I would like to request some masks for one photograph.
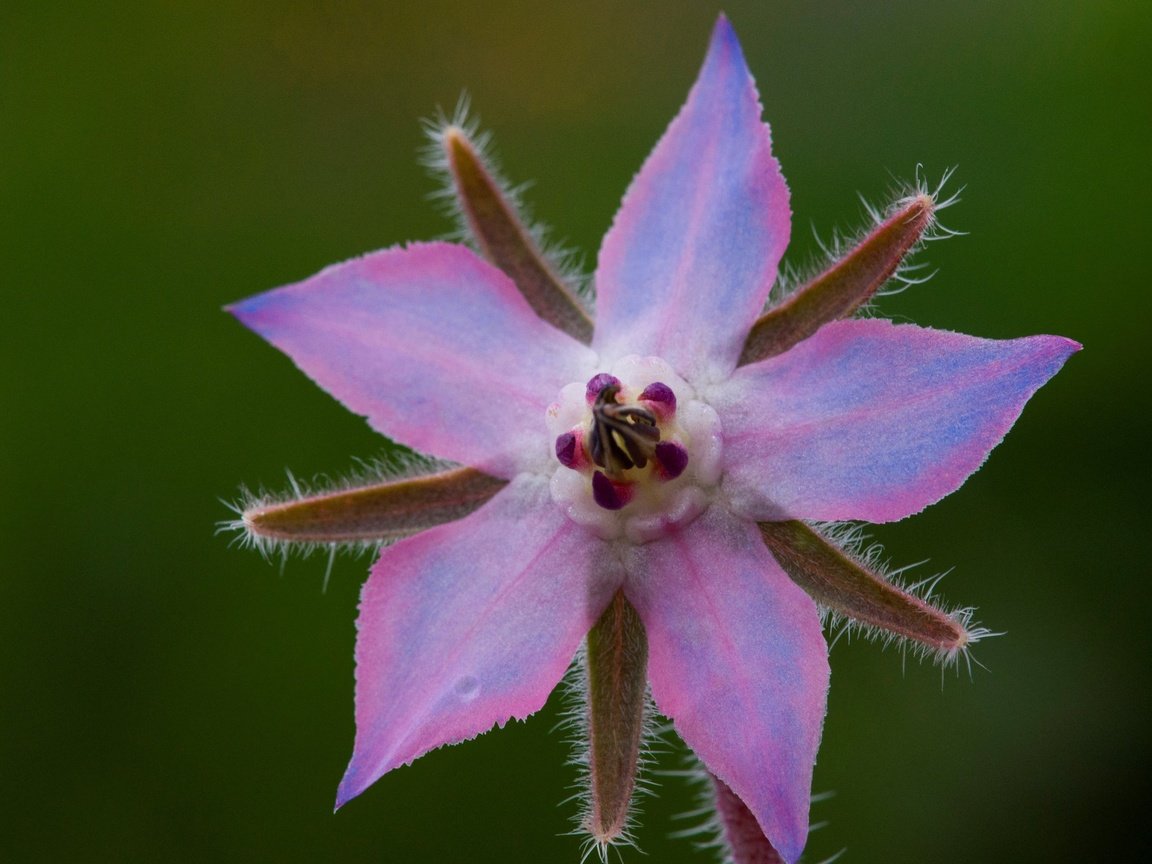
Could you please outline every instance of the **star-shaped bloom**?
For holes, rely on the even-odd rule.
[[[383,548],[363,591],[358,627],[355,750],[337,797],[342,805],[391,769],[540,709],[585,643],[591,732],[589,831],[605,843],[624,830],[647,682],[656,706],[786,861],[795,861],[806,842],[811,779],[825,711],[829,669],[818,604],[953,655],[972,638],[963,615],[947,615],[889,584],[807,524],[838,520],[893,521],[915,513],[959,487],[1011,427],[1028,399],[1079,346],[1053,335],[1000,341],[852,316],[931,223],[935,200],[925,193],[904,198],[850,254],[796,292],[767,306],[790,231],[789,197],[736,35],[722,17],[687,102],[633,182],[601,247],[595,276],[596,322],[543,257],[462,128],[448,127],[439,138],[478,250],[441,242],[391,248],[328,268],[310,279],[242,301],[230,310],[376,430],[416,450],[466,467],[249,510],[244,521],[259,536],[325,541],[402,539]]]

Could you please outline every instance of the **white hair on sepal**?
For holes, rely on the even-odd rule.
[[[253,549],[271,563],[278,558],[282,572],[288,557],[306,558],[317,552],[323,552],[328,556],[325,587],[336,553],[348,553],[358,557],[375,554],[381,549],[407,536],[399,534],[380,539],[330,542],[293,540],[264,536],[253,531],[245,515],[253,511],[317,496],[332,494],[381,483],[432,474],[459,467],[454,463],[429,457],[395,444],[393,449],[370,459],[355,458],[355,467],[334,478],[321,473],[308,480],[301,480],[289,469],[285,469],[288,489],[278,492],[272,492],[263,487],[254,490],[242,485],[235,500],[219,499],[237,518],[218,520],[215,534],[233,534],[230,545]]]
[[[907,191],[904,202],[914,197],[927,196],[934,201],[934,214],[953,206],[961,200],[960,196],[967,186],[961,186],[944,198],[944,190],[959,166],[951,166],[944,171],[935,186],[931,186],[921,162],[916,164],[913,185]],[[940,239],[939,231],[945,236],[959,236],[967,233],[946,228],[934,219],[932,232],[928,232],[926,239]]]
[[[925,284],[937,274],[936,270],[927,271],[927,263],[913,261],[914,256],[930,242],[960,236],[966,236],[967,232],[951,229],[941,223],[937,214],[961,201],[960,196],[966,187],[962,185],[945,197],[944,191],[956,170],[956,166],[948,167],[934,186],[928,180],[922,164],[918,163],[915,168],[914,179],[911,183],[893,178],[894,185],[889,195],[893,200],[884,214],[874,217],[874,225],[918,199],[928,198],[933,202],[930,221],[916,244],[912,247],[888,282],[877,291],[875,297],[889,296],[901,293],[908,288]],[[870,214],[876,214],[876,209],[864,204]],[[873,304],[869,302],[864,309],[868,312]]]
[[[438,185],[428,196],[454,225],[441,239],[462,243],[479,252],[478,246],[460,204],[444,145],[444,136],[451,128],[459,129],[470,142],[502,194],[514,209],[540,253],[566,285],[578,295],[591,314],[594,310],[594,287],[587,271],[582,253],[553,238],[551,228],[533,219],[524,194],[534,184],[530,181],[514,185],[508,181],[496,156],[491,132],[481,129],[479,119],[472,111],[470,98],[466,92],[461,94],[451,115],[439,107],[434,115],[421,122],[427,141],[420,151],[420,161]]]
[[[822,620],[830,636],[829,650],[842,638],[851,639],[858,636],[870,642],[880,643],[882,650],[894,645],[900,649],[903,663],[909,653],[920,660],[929,658],[943,670],[954,666],[958,675],[961,661],[971,677],[973,663],[984,668],[971,654],[971,646],[985,639],[1005,635],[974,623],[976,610],[975,606],[950,606],[937,590],[940,582],[951,573],[951,569],[933,573],[916,581],[907,577],[913,569],[923,566],[927,561],[917,562],[893,569],[881,543],[872,542],[862,523],[850,522],[811,523],[812,528],[834,547],[885,581],[926,603],[956,623],[966,636],[962,645],[947,649],[935,649],[906,636],[856,620],[842,613],[820,605]]]
[[[614,848],[619,856],[620,847],[630,847],[640,851],[634,833],[641,813],[640,798],[656,795],[658,784],[653,766],[667,745],[666,736],[672,724],[662,722],[648,688],[641,725],[641,738],[634,790],[629,806],[626,825],[621,834],[609,842],[602,842],[588,832],[587,824],[592,815],[590,762],[589,689],[587,675],[586,644],[582,644],[560,684],[564,707],[553,730],[562,732],[571,751],[566,763],[576,769],[576,778],[568,787],[575,791],[560,802],[560,807],[576,802],[575,826],[565,834],[581,837],[581,864],[594,855],[604,864],[608,861],[609,851]]]
[[[872,231],[895,213],[922,197],[932,199],[932,211],[929,223],[919,239],[906,254],[894,273],[855,314],[861,317],[869,317],[875,314],[875,302],[877,298],[898,294],[910,287],[926,283],[936,274],[935,270],[927,271],[927,264],[913,260],[928,242],[966,234],[940,224],[937,214],[959,202],[964,186],[946,195],[945,190],[956,170],[954,166],[945,170],[938,182],[933,185],[928,180],[922,164],[916,164],[912,182],[893,177],[884,206],[877,206],[861,193],[856,193],[864,212],[860,226],[852,231],[834,227],[827,238],[822,237],[814,224],[809,227],[819,251],[803,263],[783,262],[765,308],[769,309],[782,303],[798,289],[843,258]]]
[[[695,754],[689,750],[684,758],[684,769],[658,772],[663,776],[674,776],[684,778],[693,789],[697,800],[697,806],[691,810],[672,816],[675,821],[692,821],[694,825],[671,832],[669,836],[673,839],[691,839],[695,850],[714,853],[717,864],[746,864],[735,859],[727,840],[722,822],[716,807],[716,795],[711,773]],[[809,799],[811,804],[816,804],[832,798],[836,793],[830,791],[812,794]],[[847,850],[842,848],[830,857],[821,860],[818,864],[831,864],[844,854]],[[809,834],[828,826],[829,822],[825,820],[809,824]],[[802,855],[796,864],[804,864],[806,858]]]
[[[419,152],[419,162],[438,184],[427,196],[445,216],[451,220],[453,226],[441,239],[466,244],[475,249],[474,240],[459,202],[444,142],[445,134],[451,129],[458,129],[471,142],[479,157],[489,169],[495,181],[514,206],[520,205],[515,192],[505,180],[494,158],[491,132],[479,129],[479,118],[472,114],[469,94],[462,92],[451,115],[438,105],[435,115],[421,120],[421,127],[426,139]]]

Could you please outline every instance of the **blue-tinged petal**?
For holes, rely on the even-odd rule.
[[[291,357],[303,371],[352,410],[367,417],[374,429],[416,450],[469,465],[503,477],[550,463],[549,443],[543,431],[545,411],[563,385],[590,375],[594,358],[590,349],[539,319],[509,278],[466,248],[444,243],[429,243],[380,251],[328,268],[308,280],[249,298],[229,308],[241,321]]]
[[[1047,381],[1080,346],[1071,340],[1050,335],[997,341],[876,319],[833,322],[783,355],[743,367],[710,394],[724,431],[725,487],[737,509],[749,518],[769,522],[789,519],[891,521],[909,516],[957,489],[1007,433],[1034,392]]]
[[[736,365],[745,337],[772,287],[790,232],[789,193],[771,149],[770,131],[762,121],[758,95],[731,24],[722,16],[715,28],[705,63],[686,103],[633,182],[600,251],[596,280],[597,320],[593,345],[608,359],[634,353],[661,356],[693,383],[720,380]]]
[[[354,754],[338,793],[338,807],[357,795],[382,775],[437,747],[471,738],[513,718],[522,719],[541,708],[569,665],[582,640],[620,585],[619,568],[603,558],[603,545],[552,505],[546,480],[523,474],[477,512],[458,522],[431,529],[384,550],[362,592],[357,642],[356,735]]]
[[[633,550],[624,591],[641,616],[649,637],[649,676],[656,706],[673,720],[678,733],[715,775],[725,782],[752,811],[772,845],[789,863],[798,859],[807,839],[811,780],[825,712],[829,672],[826,648],[815,603],[787,577],[769,554],[755,526],[715,506],[687,527],[667,538]]]

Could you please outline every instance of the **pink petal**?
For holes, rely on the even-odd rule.
[[[760,100],[731,25],[722,16],[715,27],[707,58],[686,103],[633,182],[602,246],[596,278],[598,316],[593,345],[609,360],[632,353],[662,356],[682,375],[695,382],[722,379],[735,366],[743,341],[769,292],[790,233],[789,193],[772,152],[768,127],[761,122]]]
[[[787,519],[893,521],[913,514],[958,488],[979,467],[1015,422],[1030,396],[1081,346],[1062,337],[1040,336],[1000,341],[878,320],[851,320],[831,323],[783,355],[743,367],[711,394],[723,427],[726,488],[736,508],[751,519],[777,521]]]
[[[546,482],[523,474],[480,510],[461,521],[433,528],[384,550],[362,592],[357,644],[356,739],[354,754],[338,792],[338,807],[357,795],[383,774],[437,747],[471,738],[512,718],[522,719],[541,708],[568,666],[583,639],[619,585],[618,569],[602,559],[602,545],[552,505]]]
[[[673,720],[680,735],[713,773],[727,783],[752,811],[772,844],[789,863],[796,860],[806,843],[812,770],[821,734],[829,676],[827,652],[815,603],[780,570],[766,549],[755,527],[715,506],[678,534],[636,549],[624,590],[642,617],[649,636],[649,675],[656,706]]]
[[[432,242],[381,251],[328,268],[306,281],[255,296],[230,307],[234,315],[291,357],[303,371],[355,412],[367,416],[373,428],[409,447],[506,477],[550,458],[544,423],[545,411],[563,385],[587,377],[595,359],[591,350],[538,319],[509,278],[463,247]]]

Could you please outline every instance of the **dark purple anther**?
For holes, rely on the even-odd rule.
[[[569,431],[557,437],[555,444],[555,451],[558,461],[565,466],[569,468],[575,468],[577,459],[577,437],[573,432]]]
[[[676,398],[672,389],[667,385],[661,382],[654,382],[646,387],[639,397],[641,401],[649,401],[663,404],[670,410],[674,410],[676,406]]]
[[[685,448],[679,444],[671,441],[666,441],[655,444],[655,458],[660,464],[667,479],[673,479],[681,475],[688,463],[688,454]]]
[[[614,511],[623,508],[631,498],[630,488],[615,484],[602,471],[596,471],[593,476],[592,486],[594,499],[597,504],[605,509]]]
[[[586,397],[589,404],[594,403],[603,390],[613,386],[618,389],[622,386],[618,378],[607,373],[599,373],[588,381],[586,389]]]

